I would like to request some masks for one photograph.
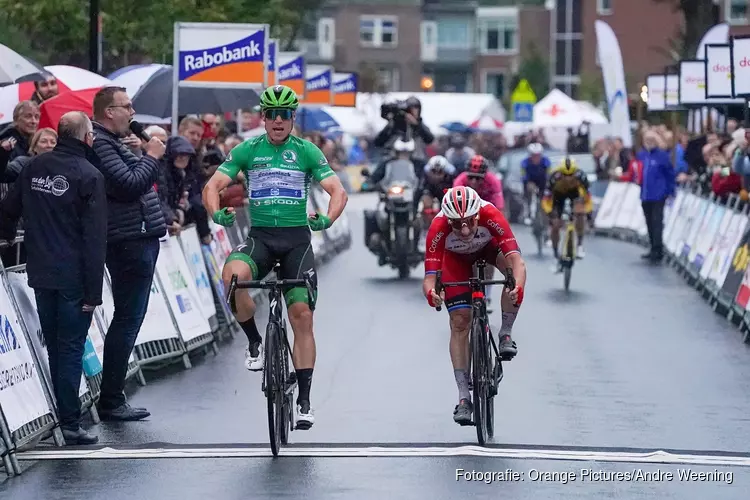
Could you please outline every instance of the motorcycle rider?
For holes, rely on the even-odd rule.
[[[368,182],[372,190],[384,191],[395,180],[402,181],[416,188],[421,184],[421,180],[424,174],[425,165],[423,160],[413,157],[415,146],[415,140],[404,141],[401,137],[393,143],[393,155],[380,163],[369,177]],[[365,211],[365,224],[366,242],[371,251],[377,253],[378,249],[382,249],[382,234],[387,234],[390,229],[388,225],[388,217],[379,206],[375,211]],[[414,189],[414,211],[418,203],[420,194],[419,189]],[[385,265],[385,255],[381,255],[379,265]]]

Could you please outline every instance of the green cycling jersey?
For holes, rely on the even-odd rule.
[[[218,171],[234,179],[240,171],[245,172],[249,196],[249,211],[252,227],[296,227],[308,225],[307,202],[311,178],[319,182],[335,174],[321,150],[311,142],[291,135],[282,145],[270,144],[266,134],[245,141],[232,149]]]

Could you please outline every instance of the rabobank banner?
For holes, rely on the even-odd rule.
[[[275,39],[270,39],[268,46],[267,63],[267,67],[268,77],[267,86],[271,86],[276,85],[276,63],[278,54],[277,53],[279,42],[279,40]]]
[[[355,107],[356,105],[356,100],[358,89],[358,75],[355,73],[335,73],[333,77],[334,95],[334,106]]]
[[[297,93],[299,99],[303,100],[305,96],[305,84],[306,64],[302,52],[278,52],[276,63],[277,69],[275,74],[276,80],[276,84],[286,85],[292,89]]]
[[[179,69],[176,73],[176,82],[180,87],[193,86],[227,87],[234,88],[265,88],[268,81],[266,59],[268,51],[268,25],[252,24],[206,23],[184,23],[176,22],[175,29],[174,67]]]
[[[331,66],[321,65],[309,65],[306,69],[306,82],[305,87],[306,93],[304,103],[308,104],[333,105],[333,77],[334,71]]]

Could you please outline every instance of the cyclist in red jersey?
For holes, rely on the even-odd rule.
[[[450,287],[438,294],[435,290],[437,270],[442,270],[442,280],[446,282],[465,281],[471,277],[473,263],[482,258],[502,271],[511,267],[517,286],[512,290],[504,290],[501,298],[502,322],[499,334],[499,350],[503,360],[510,361],[517,353],[517,347],[511,336],[512,327],[523,299],[526,276],[526,269],[517,242],[505,217],[495,206],[481,199],[476,191],[471,188],[461,186],[449,189],[441,202],[441,210],[433,220],[427,234],[425,258],[425,276],[423,284],[423,292],[430,306],[434,307],[444,302],[449,312],[451,333],[450,354],[459,395],[459,403],[454,410],[454,421],[464,426],[471,422],[473,409],[469,387],[468,361],[469,355],[469,331],[471,320],[471,294],[468,287]]]

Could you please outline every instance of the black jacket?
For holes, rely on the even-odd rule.
[[[0,238],[10,240],[15,237],[15,227],[19,217],[23,215],[25,233],[24,238],[27,255],[27,269],[29,284],[32,288],[63,290],[70,289],[84,290],[84,304],[101,305],[106,246],[106,228],[107,210],[104,177],[98,169],[99,159],[92,149],[82,142],[71,139],[60,139],[54,150],[35,157],[21,172],[11,190],[0,206]]]
[[[411,137],[415,142],[416,145],[413,157],[425,158],[425,146],[434,142],[434,136],[430,130],[423,122],[420,117],[418,122],[415,126],[406,122],[406,127],[411,128]],[[406,132],[405,130],[398,126],[394,121],[390,121],[379,133],[375,138],[373,142],[374,146],[381,148],[386,147],[390,147],[396,139]]]
[[[196,152],[188,140],[180,136],[172,136],[167,142],[165,155],[161,161],[161,172],[157,187],[165,216],[169,224],[176,219],[176,213],[184,192],[189,192],[188,199],[191,204],[197,203],[202,206],[201,195],[202,188],[201,181],[201,172],[195,157]],[[191,159],[186,169],[179,169],[174,166],[175,157],[181,154],[191,155]]]
[[[8,152],[4,148],[0,148],[0,172],[4,171],[7,164],[16,157],[29,155],[29,150],[30,144],[28,140],[18,129],[11,125],[0,131],[0,142],[10,138],[15,138],[17,142],[13,148]]]
[[[96,136],[94,143],[94,149],[101,160],[100,170],[104,176],[106,184],[108,208],[108,233],[107,242],[111,244],[126,240],[164,236],[166,232],[166,225],[159,198],[154,187],[159,175],[159,161],[147,154],[139,158],[120,142],[119,137],[95,122],[94,129]]]

